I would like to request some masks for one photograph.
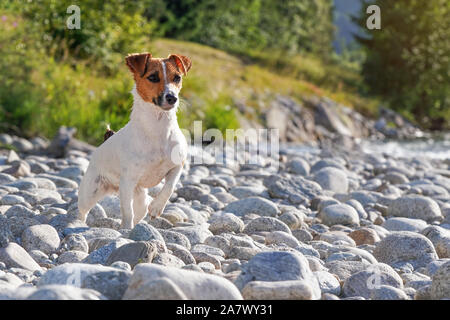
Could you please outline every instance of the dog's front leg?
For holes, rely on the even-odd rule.
[[[163,187],[156,197],[153,200],[149,206],[149,210],[148,211],[151,218],[152,219],[159,217],[162,213],[165,207],[167,202],[172,194],[179,179],[182,171],[182,165],[175,167],[169,171],[165,177],[165,183]]]
[[[125,176],[120,178],[119,190],[119,194],[121,211],[122,218],[121,229],[133,229],[133,217],[134,217],[132,204],[134,192],[136,186],[136,182],[128,177]]]

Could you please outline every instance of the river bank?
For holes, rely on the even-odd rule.
[[[398,151],[399,145],[386,144],[378,150],[378,143],[349,148],[344,145],[335,148],[299,145],[280,146],[280,157],[276,167],[270,165],[274,159],[263,158],[259,164],[242,164],[231,167],[213,164],[187,164],[175,192],[161,217],[154,220],[146,219],[132,230],[120,229],[120,205],[117,197],[107,197],[91,210],[86,223],[77,220],[77,193],[79,182],[88,165],[91,146],[60,138],[50,142],[40,138],[28,140],[1,134],[0,141],[14,146],[17,152],[3,149],[0,162],[0,299],[331,299],[335,300],[360,299],[450,299],[450,164],[445,152],[448,141],[444,139],[443,150],[430,157],[405,152],[399,157],[389,150]],[[147,191],[152,197],[160,190],[161,184]]]

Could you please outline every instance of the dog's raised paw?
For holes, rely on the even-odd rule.
[[[160,216],[162,213],[164,209],[164,204],[161,205],[160,203],[154,201],[149,205],[148,209],[148,213],[151,219],[154,219]]]

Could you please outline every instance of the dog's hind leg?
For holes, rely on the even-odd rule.
[[[133,212],[134,210],[133,224],[134,226],[140,222],[145,216],[147,214],[148,204],[150,199],[146,193],[146,189],[137,187],[135,190],[133,201]]]
[[[93,171],[88,169],[80,184],[78,196],[78,210],[79,212],[78,219],[84,222],[86,221],[86,217],[91,208],[100,200],[109,193],[107,188],[104,184],[100,175]]]

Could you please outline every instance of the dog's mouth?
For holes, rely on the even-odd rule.
[[[158,106],[165,111],[168,111],[174,108],[175,106],[176,105],[172,105],[166,104],[168,105]]]

